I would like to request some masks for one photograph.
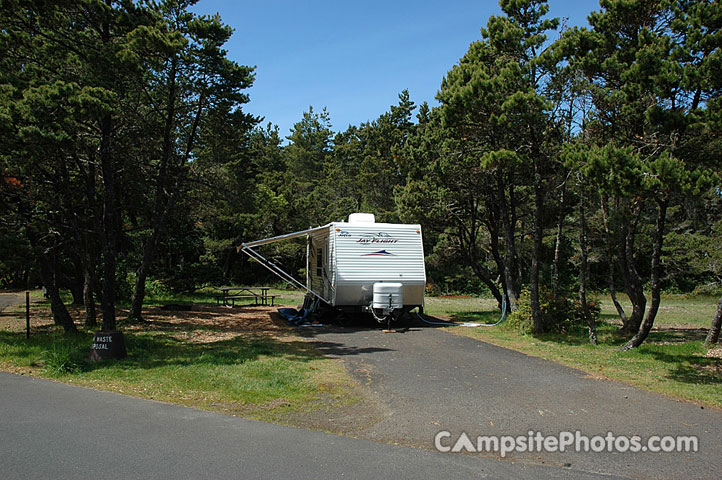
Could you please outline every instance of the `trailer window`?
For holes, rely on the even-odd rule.
[[[316,267],[316,276],[320,278],[322,276],[323,262],[323,250],[324,249],[320,248],[317,250]]]

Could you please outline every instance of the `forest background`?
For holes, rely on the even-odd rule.
[[[490,17],[481,34],[440,82],[437,107],[413,104],[408,91],[375,120],[335,132],[327,110],[309,107],[285,138],[275,126],[244,112],[255,70],[228,59],[224,46],[233,32],[219,17],[191,14],[192,1],[2,0],[0,11],[0,277],[1,288],[46,287],[56,323],[69,332],[77,328],[61,292],[70,291],[70,301],[85,304],[85,327],[95,328],[98,303],[104,330],[116,329],[117,304],[129,303],[129,319],[140,322],[147,293],[185,292],[212,285],[273,283],[267,271],[235,251],[239,243],[342,220],[354,212],[372,212],[380,222],[421,223],[424,232],[429,294],[487,295],[528,319],[530,332],[560,331],[570,316],[588,324],[590,341],[595,343],[595,306],[587,292],[599,292],[615,304],[628,349],[642,344],[651,329],[665,292],[721,295],[722,229],[720,170],[722,111],[722,7],[713,0],[601,0],[599,11],[589,13],[589,28],[568,28],[547,15],[548,3],[538,0],[501,0],[502,15]],[[304,277],[305,245],[288,243],[271,246],[264,253],[289,271]],[[717,342],[722,306],[718,310],[707,340]],[[632,307],[625,310],[617,296],[627,296]]]

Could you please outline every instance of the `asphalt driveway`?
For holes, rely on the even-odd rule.
[[[451,456],[425,450],[408,448],[253,421],[37,379],[24,377],[0,372],[0,476],[3,480],[120,478],[129,479],[352,479],[488,478],[499,479],[590,479],[603,477],[573,470],[524,465],[466,456]]]
[[[366,328],[302,328],[302,333],[312,339],[320,349],[329,355],[342,358],[353,375],[369,389],[383,412],[383,418],[376,424],[360,428],[356,433],[357,437],[398,444],[432,449],[434,436],[441,430],[450,432],[452,442],[463,432],[473,439],[480,435],[527,435],[530,431],[556,435],[563,431],[576,432],[589,437],[611,433],[617,436],[640,436],[644,441],[654,435],[662,436],[693,435],[699,438],[699,451],[695,453],[614,453],[608,452],[518,453],[506,458],[530,464],[565,466],[584,471],[638,478],[718,478],[722,461],[722,412],[670,399],[616,382],[591,378],[583,372],[547,361],[433,328],[412,328],[404,333],[387,333]]]
[[[18,292],[4,292],[0,294],[0,313],[6,308],[10,306],[17,305],[25,303],[25,292],[16,293]]]

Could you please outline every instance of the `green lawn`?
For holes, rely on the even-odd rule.
[[[441,297],[426,297],[424,311],[426,314],[434,316],[439,315],[455,315],[468,314],[480,312],[488,312],[490,313],[496,309],[497,305],[495,299],[463,296],[451,296],[447,297],[443,296]]]
[[[719,298],[706,296],[664,295],[659,311],[655,320],[655,326],[695,328],[709,328]],[[495,299],[463,296],[455,296],[451,297],[426,297],[425,312],[431,315],[457,315],[465,313],[475,313],[484,312],[489,314],[489,321],[496,321],[500,317]],[[608,295],[598,295],[602,310],[602,319],[611,322],[618,321],[618,315]],[[631,311],[631,304],[624,294],[617,296],[628,315]]]
[[[20,308],[13,321],[7,311],[0,320],[0,368],[18,373],[55,378],[60,381],[253,418],[288,423],[318,409],[352,405],[360,398],[358,390],[340,362],[325,358],[290,329],[268,321],[269,331],[259,331],[229,328],[234,319],[208,323],[207,319],[252,310],[248,307],[236,309],[216,308],[212,289],[190,295],[149,298],[149,305],[176,303],[197,303],[202,314],[195,320],[191,317],[174,321],[176,313],[164,313],[149,324],[125,324],[120,311],[121,328],[126,334],[129,357],[125,360],[94,363],[85,360],[90,348],[91,335],[88,331],[69,338],[49,324],[47,302],[34,303],[33,334],[29,341],[25,339]],[[716,307],[716,299],[704,297],[665,296],[654,330],[643,347],[625,353],[618,350],[626,339],[618,335],[615,312],[610,302],[603,297],[598,346],[588,345],[586,328],[579,327],[564,335],[524,336],[506,326],[469,328],[449,327],[448,332],[464,335],[578,368],[598,377],[613,379],[677,398],[722,408],[722,368],[720,358],[708,358],[702,340]],[[500,317],[492,299],[464,297],[428,297],[426,301],[426,314],[456,321],[492,323]],[[273,288],[277,304],[297,305],[302,302],[303,293]],[[46,324],[37,326],[37,316],[45,314]],[[150,307],[151,314],[160,315],[161,309]],[[79,321],[83,315],[77,310],[74,314]]]
[[[85,331],[68,337],[49,323],[47,302],[33,305],[33,330],[30,339],[26,340],[21,318],[8,319],[6,311],[0,322],[0,369],[22,374],[56,379],[63,382],[258,419],[292,423],[294,415],[323,408],[353,404],[359,397],[354,384],[339,361],[324,358],[316,349],[278,321],[271,321],[268,313],[256,313],[250,308],[200,307],[189,313],[166,312],[156,308],[149,308],[149,324],[126,324],[119,312],[121,327],[125,334],[128,357],[123,361],[87,362],[93,335]],[[76,321],[82,318],[80,311],[75,311]],[[253,316],[264,322],[259,326]],[[45,322],[39,320],[45,314]]]
[[[669,295],[664,297],[653,331],[646,342],[639,348],[623,352],[618,350],[627,340],[618,334],[618,318],[611,302],[602,297],[602,315],[598,331],[599,345],[593,346],[588,343],[587,329],[580,326],[567,334],[522,335],[506,326],[469,328],[461,327],[447,327],[448,332],[467,336],[581,369],[595,376],[617,380],[652,391],[682,399],[722,408],[722,360],[706,357],[708,350],[702,343],[716,308],[717,298]],[[500,317],[494,301],[483,299],[429,299],[427,303],[427,311],[458,322],[492,323]]]
[[[217,305],[216,297],[219,293],[219,287],[206,287],[193,293],[160,295],[158,296],[148,295],[145,302],[146,305],[159,305],[171,303],[186,304],[202,304]],[[304,292],[296,290],[272,287],[267,294],[275,296],[274,304],[285,305],[294,305],[303,303]],[[237,304],[251,304],[255,303],[253,299],[244,299],[237,301]],[[252,290],[258,293],[258,288],[247,287]],[[119,306],[127,306],[122,301]],[[228,287],[237,287],[232,285],[228,285]]]
[[[706,296],[664,295],[655,322],[656,326],[709,328],[710,324],[715,312],[718,301],[717,297]],[[600,296],[602,303],[602,314],[605,319],[618,320],[617,312],[608,296]],[[631,304],[625,295],[619,295],[618,298],[628,315],[631,311]]]

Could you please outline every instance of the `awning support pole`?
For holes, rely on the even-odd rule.
[[[306,291],[326,303],[330,303],[319,294],[301,283],[275,264],[261,255],[250,247],[244,244],[241,250],[283,280],[292,286]]]

